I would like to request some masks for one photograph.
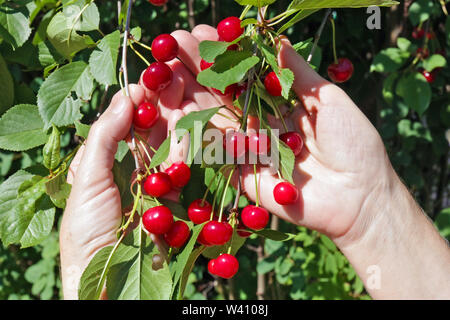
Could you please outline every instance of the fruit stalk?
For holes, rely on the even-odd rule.
[[[324,17],[319,28],[317,33],[316,34],[312,49],[307,59],[308,64],[311,63],[313,56],[318,45],[318,41],[320,40],[325,25],[328,18],[331,13],[331,9],[329,8],[326,12]]]

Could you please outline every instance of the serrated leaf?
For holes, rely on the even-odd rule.
[[[46,168],[50,170],[54,170],[58,166],[60,162],[60,133],[57,127],[53,125],[52,131],[48,140],[43,149],[43,163]]]
[[[135,165],[134,158],[131,152],[127,152],[124,158],[120,161],[115,159],[112,171],[114,177],[114,181],[117,186],[119,190],[121,200],[122,208],[126,208],[132,203],[133,199],[130,190],[130,181],[132,174],[135,169]]]
[[[295,164],[295,156],[291,149],[285,144],[281,141],[279,141],[278,147],[280,155],[281,173],[283,178],[290,182],[290,183],[294,184],[293,179],[292,177]]]
[[[141,223],[130,234],[126,236],[122,243],[118,246],[116,251],[111,260],[111,266],[107,275],[106,286],[108,299],[115,300],[165,300],[169,299],[172,286],[172,282],[169,267],[165,261],[163,267],[157,270],[153,270],[153,256],[160,252],[147,234],[142,229]]]
[[[84,124],[79,121],[76,121],[74,122],[76,130],[75,134],[85,139],[87,139],[91,126],[89,125]]]
[[[177,122],[176,126],[176,130],[178,141],[182,138],[185,133],[185,131],[189,131],[194,128],[196,122],[200,122],[203,128],[208,121],[219,111],[220,107],[216,107],[214,108],[206,109],[199,111],[195,111],[191,112],[183,117]]]
[[[289,97],[289,93],[293,84],[294,80],[294,73],[290,70],[291,69],[283,68],[278,76],[280,83],[282,87],[282,96],[286,99],[290,98]]]
[[[79,120],[82,116],[80,111],[81,103],[79,99],[75,100],[72,97],[72,92],[75,92],[79,98],[85,100],[89,100],[93,91],[94,86],[93,79],[91,75],[87,64],[81,61],[77,61],[64,66],[50,75],[42,85],[38,93],[38,101],[39,113],[44,121],[45,129],[48,129],[53,123],[57,126],[63,126],[72,124],[77,120]]]
[[[277,33],[280,34],[297,23],[301,21],[312,14],[318,11],[320,9],[306,9],[302,10],[299,10],[295,16],[281,27],[280,28]]]
[[[171,135],[169,132],[169,135],[163,142],[153,156],[150,165],[150,169],[154,168],[160,165],[165,161],[166,161],[169,155],[170,149]]]
[[[199,43],[199,52],[201,57],[206,61],[211,63],[214,62],[215,58],[220,55],[227,51],[227,49],[229,45],[229,43],[221,41],[214,41],[206,40]]]
[[[29,37],[31,33],[31,29],[29,25],[29,21],[28,17],[27,10],[23,8],[12,8],[5,5],[1,5],[0,8],[0,36],[7,42],[15,49],[22,46],[26,42]]]
[[[334,8],[358,8],[372,6],[392,6],[400,3],[396,1],[384,0],[295,0],[290,4],[290,9],[311,9]]]
[[[396,89],[396,93],[404,100],[408,107],[416,111],[421,116],[428,108],[430,104],[432,92],[429,84],[422,74],[415,72],[407,76],[402,77],[399,81]]]
[[[89,66],[92,74],[95,79],[98,82],[105,85],[110,85],[117,84],[116,70],[117,64],[118,54],[120,43],[120,33],[117,29],[117,31],[107,35],[101,40],[96,49],[92,53],[89,60]]]
[[[43,130],[44,125],[39,115],[37,106],[29,105],[16,105],[7,111],[0,119],[0,148],[13,151],[23,151],[45,144],[47,140],[48,136]]]
[[[139,27],[135,27],[130,30],[130,35],[133,36],[134,40],[139,41],[141,40],[142,34],[142,29]]]
[[[100,17],[99,12],[96,4],[92,1],[86,8],[84,2],[78,2],[78,3],[74,5],[69,5],[64,7],[63,12],[66,17],[69,18],[75,30],[82,31],[91,31],[99,29]]]
[[[0,54],[0,89],[1,87],[0,94],[0,115],[9,108],[13,105],[14,99],[14,84],[13,79],[2,56]]]

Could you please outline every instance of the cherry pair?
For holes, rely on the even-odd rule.
[[[227,153],[237,159],[243,156],[250,151],[255,154],[258,155],[268,154],[271,148],[271,143],[270,139],[266,134],[258,132],[253,132],[248,135],[240,131],[228,131],[223,138],[223,147]]]
[[[211,274],[216,275],[223,278],[228,279],[232,278],[236,274],[239,269],[239,263],[237,259],[232,255],[226,253],[221,255],[215,259],[210,260],[208,264],[208,270]]]
[[[156,235],[164,235],[164,238],[168,245],[172,247],[179,248],[183,246],[187,240],[190,234],[190,230],[187,224],[183,221],[179,220],[174,222],[173,214],[168,207],[160,205],[149,209],[143,214],[142,219],[143,224],[145,229],[149,232]]]
[[[172,187],[181,188],[185,186],[189,181],[191,174],[190,169],[183,161],[173,163],[168,169],[163,172],[157,172],[150,175],[146,178],[143,185],[145,192],[149,195],[153,197],[160,197],[166,194],[172,190]]]

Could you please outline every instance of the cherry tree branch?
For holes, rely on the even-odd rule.
[[[307,59],[307,63],[311,63],[312,59],[318,44],[318,42],[320,39],[325,25],[328,18],[331,13],[331,9],[327,9],[317,33],[316,34],[312,49]]]

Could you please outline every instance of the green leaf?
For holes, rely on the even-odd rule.
[[[104,280],[105,278],[101,276],[110,269],[108,268],[105,269],[110,258],[111,252],[114,246],[109,246],[103,248],[97,252],[91,260],[81,276],[80,281],[78,295],[79,300],[96,300],[101,294],[104,284]]]
[[[70,59],[73,55],[89,46],[89,44],[93,43],[92,39],[86,35],[81,36],[77,33],[75,28],[73,24],[73,20],[69,17],[65,16],[63,12],[58,12],[52,19],[49,24],[47,28],[47,34],[48,38],[57,51],[67,59]]]
[[[435,224],[439,231],[442,237],[446,238],[447,240],[450,239],[450,208],[444,208],[438,215],[435,221]]]
[[[435,9],[435,5],[433,1],[423,0],[417,0],[412,3],[409,8],[408,13],[408,17],[412,24],[415,26],[419,25],[422,22],[424,22],[429,19],[431,15]]]
[[[278,149],[280,153],[280,157],[281,171],[282,177],[291,183],[294,184],[292,176],[293,176],[293,172],[295,164],[295,156],[291,149],[283,142],[279,140]]]
[[[292,85],[294,81],[294,74],[290,69],[284,68],[283,68],[278,76],[280,83],[282,87],[282,96],[286,99],[290,98],[289,97],[289,93],[291,89]]]
[[[259,58],[255,56],[250,56],[252,53],[237,51],[228,51],[217,57],[215,63],[212,67],[200,72],[197,76],[197,80],[201,85],[214,88],[224,92],[227,86],[241,81],[249,70],[259,62]]]
[[[287,241],[295,237],[295,234],[285,233],[277,230],[267,229],[262,229],[264,230],[255,231],[251,231],[265,238],[275,241]]]
[[[396,71],[401,68],[411,55],[409,53],[397,48],[389,48],[379,52],[375,57],[370,69],[371,72],[375,71],[378,72],[391,72]]]
[[[396,89],[396,93],[403,98],[408,107],[416,111],[421,116],[428,108],[430,104],[431,100],[431,96],[432,92],[429,84],[423,76],[419,72],[415,72],[403,77],[399,81]]]
[[[220,107],[214,107],[216,108],[203,109],[205,110],[191,112],[183,117],[177,122],[176,127],[176,131],[178,140],[180,140],[186,132],[194,129],[195,123],[200,121],[202,129],[210,119],[219,111]]]
[[[318,11],[320,9],[307,9],[305,10],[299,10],[296,15],[292,18],[279,29],[277,33],[280,34],[291,27],[297,23],[301,21],[312,14]]]
[[[62,169],[58,174],[45,182],[45,187],[46,193],[50,198],[54,205],[60,208],[64,209],[71,190],[71,185],[66,182],[66,175]]]
[[[307,60],[311,52],[313,46],[312,37],[311,39],[299,42],[294,45],[293,46],[297,53],[301,55],[306,60]],[[322,58],[322,49],[318,46],[317,46],[311,60],[311,66],[317,70],[320,66]]]
[[[5,5],[1,5],[0,8],[0,36],[7,42],[15,49],[22,46],[26,42],[29,37],[31,33],[31,29],[29,25],[27,10],[23,8],[12,8]]]
[[[36,106],[23,104],[15,106],[7,111],[0,119],[0,148],[13,151],[23,151],[45,144],[48,136],[43,130],[44,125],[39,115],[38,109]]]
[[[89,125],[84,124],[77,120],[77,121],[74,122],[76,130],[75,134],[80,137],[87,139],[91,126]]]
[[[2,56],[0,54],[0,89],[1,87],[0,94],[0,115],[14,104],[14,84],[13,79]]]
[[[71,25],[73,25],[75,30],[82,31],[91,31],[99,29],[100,17],[99,12],[97,7],[95,3],[91,2],[85,9],[84,7],[84,3],[78,2],[77,4],[64,7],[63,11],[66,17],[70,17],[71,21]],[[80,11],[84,8],[83,12]],[[81,18],[79,16],[81,12]]]
[[[446,66],[447,62],[445,58],[441,55],[439,54],[435,54],[423,61],[423,66],[426,70],[430,72],[437,68],[442,68]]]
[[[48,140],[43,149],[43,163],[46,168],[50,170],[54,169],[59,165],[60,161],[60,133],[57,127],[53,125],[52,132]]]
[[[117,31],[107,35],[101,40],[96,49],[92,53],[89,60],[89,64],[90,70],[93,76],[100,84],[109,85],[117,84],[116,70],[117,64],[118,54],[120,43],[120,33],[117,29]]]
[[[133,36],[134,40],[139,41],[141,40],[142,34],[142,29],[139,27],[135,27],[130,30],[130,35]]]
[[[404,51],[412,53],[416,50],[411,50],[414,49],[412,43],[409,39],[403,37],[399,37],[397,40],[397,44],[398,48]]]
[[[199,52],[201,57],[206,61],[211,63],[214,62],[215,58],[220,55],[227,51],[228,46],[231,45],[227,42],[219,41],[212,41],[206,40],[199,43]]]
[[[274,3],[278,0],[235,0],[237,3],[243,6],[249,5],[259,7],[263,7]]]
[[[373,6],[373,5],[380,6],[392,6],[400,3],[396,1],[384,0],[295,0],[290,4],[290,9],[311,9],[334,8],[357,8]]]
[[[134,158],[131,152],[127,152],[124,158],[120,162],[115,159],[112,171],[114,177],[114,181],[117,186],[119,190],[121,200],[122,208],[126,208],[132,203],[133,199],[130,190],[130,181],[132,174],[135,169],[135,165]]]
[[[150,165],[150,169],[154,168],[160,165],[165,161],[166,161],[169,155],[170,149],[171,135],[169,132],[169,135],[163,142],[153,156]]]
[[[81,61],[76,61],[64,66],[50,75],[42,85],[38,93],[38,102],[39,112],[45,124],[45,129],[48,129],[53,123],[57,126],[63,126],[72,124],[77,120],[79,120],[82,116],[80,109],[82,103],[79,99],[74,100],[71,92],[75,92],[80,99],[89,100],[93,91],[94,87],[93,79],[89,71],[88,65]]]
[[[247,238],[240,237],[235,230],[234,232],[233,230],[233,235],[231,239],[225,244],[224,245],[208,247],[203,251],[202,255],[209,259],[215,259],[221,254],[228,251],[227,250],[231,244],[231,253],[229,254],[235,255],[245,242]]]
[[[107,275],[106,286],[108,299],[115,300],[166,300],[170,298],[172,283],[170,269],[165,261],[163,267],[157,270],[153,270],[153,255],[159,254],[159,250],[142,229],[142,221],[122,242],[111,259],[111,266]]]

